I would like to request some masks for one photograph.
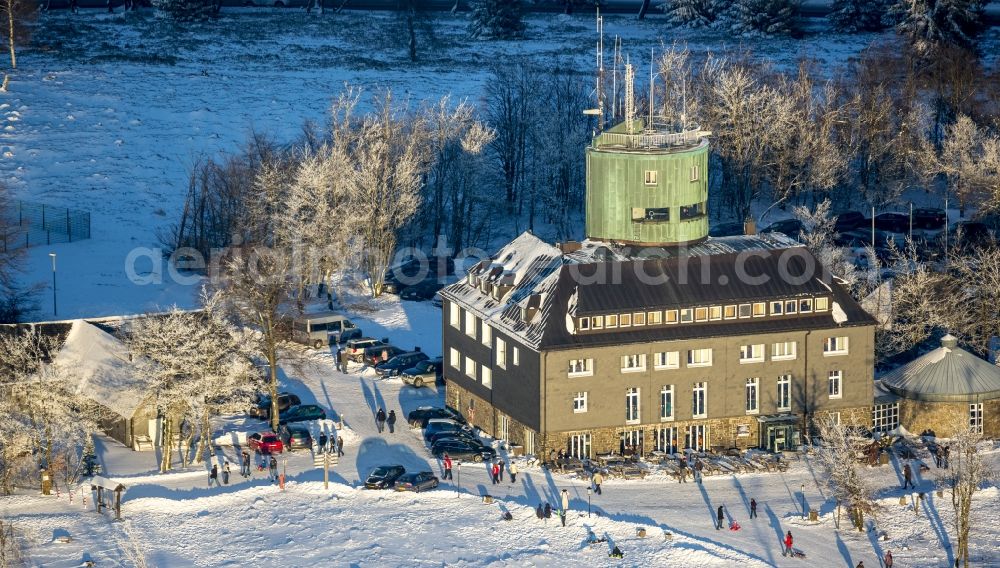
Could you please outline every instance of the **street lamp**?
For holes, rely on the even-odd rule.
[[[53,315],[57,316],[56,286],[56,253],[48,253],[51,259],[52,265],[52,274],[53,310]]]
[[[588,519],[591,515],[591,500],[592,490],[589,486],[587,489],[588,501]]]
[[[802,514],[804,520],[806,516],[805,506],[804,483],[800,485],[800,493],[802,504]]]
[[[460,497],[461,477],[461,470],[462,462],[458,460],[457,464],[458,476],[456,487],[456,498]]]

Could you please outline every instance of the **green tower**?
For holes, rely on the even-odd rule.
[[[706,137],[709,133],[697,129],[672,132],[655,128],[645,128],[642,120],[634,120],[631,128],[624,122],[597,135],[586,151],[586,235],[589,239],[644,246],[674,246],[699,242],[707,238],[709,227],[707,212],[708,185],[707,180],[709,146]]]

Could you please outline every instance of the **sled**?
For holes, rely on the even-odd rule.
[[[737,522],[733,521],[735,522],[730,523],[729,530],[734,531],[738,531],[741,529],[741,525]]]
[[[791,556],[795,558],[804,559],[806,558],[806,554],[802,551],[798,549],[793,548]]]

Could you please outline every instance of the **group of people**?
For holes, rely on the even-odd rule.
[[[221,472],[222,482],[223,485],[228,485],[231,477],[231,463],[225,459],[220,472],[219,464],[213,464],[209,473],[208,486],[220,486],[219,477]],[[278,464],[276,459],[273,455],[268,458],[262,456],[262,461],[258,467],[261,472],[267,467],[269,474],[269,479],[273,480],[277,480],[278,476]],[[249,454],[245,449],[240,454],[241,470],[241,476],[248,480],[251,476],[251,459]]]
[[[693,475],[695,482],[700,483],[702,482],[702,474],[704,465],[700,458],[695,458],[694,466],[690,468],[687,458],[681,457],[679,463],[680,467],[678,472],[679,482],[686,483],[689,468],[693,471]]]
[[[376,413],[375,418],[377,430],[381,434],[387,426],[390,433],[394,433],[394,428],[397,418],[394,410],[390,410],[387,415],[383,408],[379,407]]]
[[[562,526],[565,527],[567,514],[569,507],[569,495],[567,489],[562,489],[560,496],[560,500],[561,508],[557,511],[560,518]],[[546,501],[544,505],[544,508],[541,502],[536,509],[536,517],[540,520],[552,518],[552,506]]]
[[[491,480],[493,484],[499,484],[503,482],[504,470],[506,469],[510,475],[510,483],[516,483],[516,477],[518,473],[518,469],[516,463],[512,462],[508,465],[506,462],[499,458],[497,458],[490,468]]]

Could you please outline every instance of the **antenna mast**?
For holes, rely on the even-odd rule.
[[[649,121],[646,127],[648,129],[653,129],[654,90],[654,75],[653,71],[654,63],[654,48],[651,48],[650,71],[650,94],[648,103],[649,107]]]
[[[628,60],[625,65],[625,111],[626,129],[629,134],[634,134],[635,130],[634,126],[635,118],[634,83],[634,68]]]

